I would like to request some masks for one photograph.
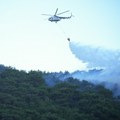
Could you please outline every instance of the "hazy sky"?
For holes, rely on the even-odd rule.
[[[105,47],[111,49],[120,49],[120,0],[76,0],[72,1],[68,0],[0,0],[0,64],[2,64],[24,70],[32,70],[53,71],[65,71],[63,70],[73,71],[79,69],[85,69],[85,66],[78,59],[74,57],[69,48],[69,42],[67,41],[67,37],[71,37],[71,42],[75,42],[79,44],[86,44],[92,46],[96,46]],[[43,16],[40,14],[54,14],[57,7],[59,13],[66,10],[70,10],[70,13],[63,14],[63,16],[68,16],[72,13],[74,17],[68,20],[63,20],[57,23],[52,23],[47,20],[49,16]]]

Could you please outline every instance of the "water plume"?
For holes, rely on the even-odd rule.
[[[91,81],[95,83],[104,83],[105,87],[109,88],[109,89],[113,90],[116,95],[120,95],[120,52],[119,50],[115,50],[107,49],[100,47],[95,47],[87,45],[78,44],[71,42],[70,41],[69,46],[71,51],[78,59],[84,63],[87,63],[86,66],[87,69],[101,69],[103,70],[96,74],[90,74],[85,76],[85,78],[82,75],[82,79],[84,79]],[[81,79],[81,77],[79,74],[79,79]],[[74,75],[73,76],[74,78]]]

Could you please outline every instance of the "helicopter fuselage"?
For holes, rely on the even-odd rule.
[[[61,18],[55,15],[47,19],[50,21],[53,22],[57,22],[61,20]]]
[[[49,18],[47,19],[52,22],[56,22],[56,23],[62,19],[70,19],[72,17],[72,13],[71,16],[67,17],[62,17],[55,15]]]

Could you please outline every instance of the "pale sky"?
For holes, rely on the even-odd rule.
[[[6,66],[11,66],[21,70],[27,70],[25,71],[34,70],[38,70],[54,72],[55,71],[72,71],[85,69],[85,65],[80,61],[76,58],[74,56],[71,52],[69,48],[69,42],[67,41],[67,37],[71,37],[71,42],[81,43],[93,46],[97,46],[104,47],[112,49],[120,49],[120,0],[76,0],[72,1],[68,0],[0,0],[0,64],[4,64]],[[57,23],[52,23],[47,20],[49,16],[43,16],[40,14],[53,14],[58,7],[58,12],[62,12],[67,10],[71,11],[60,16],[68,16],[72,13],[74,16],[73,18],[66,20],[62,20],[56,24]]]

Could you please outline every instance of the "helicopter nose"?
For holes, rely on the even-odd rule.
[[[47,19],[49,20],[50,21],[51,21],[51,17]]]

